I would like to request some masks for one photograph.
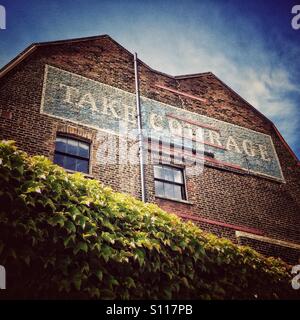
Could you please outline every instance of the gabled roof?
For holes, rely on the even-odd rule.
[[[133,56],[133,54],[120,44],[113,39],[108,35],[98,35],[100,36],[95,36],[79,38],[68,39],[64,40],[60,40],[45,42],[40,42],[34,43],[29,46],[7,64],[3,66],[0,70],[0,78],[1,78],[18,64],[26,58],[31,54],[38,48],[53,45],[65,44],[88,41],[97,40],[104,38],[107,38],[129,54]],[[173,79],[178,80],[197,77],[203,75],[212,74],[211,72],[207,72],[194,74],[186,75],[173,76],[156,70],[152,68],[145,63],[143,61],[139,60],[140,63],[153,72]]]
[[[108,35],[98,35],[89,37],[77,38],[62,40],[43,42],[34,43],[29,46],[23,51],[8,63],[0,69],[0,79],[3,77],[11,70],[30,55],[38,48],[52,45],[67,44],[71,43],[88,41],[97,40],[104,38],[108,39],[114,43],[129,55],[133,56],[133,54],[120,44]],[[152,72],[172,79],[177,81],[189,79],[193,78],[197,78],[209,75],[213,77],[219,81],[226,89],[230,91],[240,99],[257,114],[266,121],[271,124],[279,138],[287,149],[291,155],[296,161],[298,166],[300,166],[300,162],[298,158],[284,139],[272,121],[255,108],[231,88],[228,86],[214,74],[211,72],[207,72],[174,76],[155,70],[139,59],[139,62]]]

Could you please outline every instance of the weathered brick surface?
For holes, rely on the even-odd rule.
[[[139,69],[141,94],[145,96],[180,108],[251,129],[271,136],[280,161],[286,184],[244,173],[240,173],[213,165],[206,165],[202,175],[195,177],[187,177],[188,203],[182,203],[156,198],[154,192],[153,165],[146,165],[146,177],[147,201],[158,203],[161,207],[171,212],[210,219],[215,221],[257,230],[267,237],[300,243],[300,167],[279,138],[270,122],[262,116],[212,74],[206,73],[193,77],[171,77],[154,71],[141,62]],[[102,163],[108,157],[102,145],[108,138],[108,134],[82,125],[77,125],[69,121],[57,119],[40,113],[44,72],[46,64],[116,87],[131,93],[135,93],[134,80],[133,56],[105,35],[94,39],[41,46],[0,79],[0,130],[2,139],[14,139],[18,146],[31,154],[41,154],[53,159],[54,154],[55,138],[58,132],[80,137],[92,142],[91,165],[91,175],[117,190],[140,196],[139,166],[126,164],[120,165]],[[269,245],[251,244],[263,253],[278,255],[291,262],[295,262],[298,253],[285,247],[275,248]],[[197,221],[198,225],[204,229],[237,241],[233,228]],[[206,103],[159,88],[157,84],[207,99]],[[124,142],[114,139],[115,149]]]

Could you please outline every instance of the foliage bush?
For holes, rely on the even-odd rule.
[[[290,282],[290,272],[287,265],[279,259],[266,258],[248,247],[240,247],[225,239],[220,239],[210,234],[206,234],[190,222],[184,223],[176,216],[165,212],[153,204],[145,204],[127,195],[114,192],[97,181],[85,178],[80,174],[69,174],[42,156],[30,157],[25,153],[17,149],[12,141],[1,141],[0,148],[0,263],[7,268],[7,297],[17,298],[144,299],[267,299],[293,297]]]

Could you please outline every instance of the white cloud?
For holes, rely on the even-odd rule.
[[[159,25],[149,28],[141,25],[139,36],[135,35],[135,39],[123,34],[121,43],[133,51],[137,50],[141,59],[155,69],[174,75],[211,71],[232,88],[256,108],[273,121],[290,145],[294,145],[298,139],[297,134],[299,111],[296,100],[291,98],[290,94],[300,94],[300,88],[291,79],[291,66],[284,66],[274,52],[267,50],[259,37],[255,37],[255,42],[245,44],[241,49],[232,36],[220,38],[220,35],[216,35],[213,30],[209,30],[204,25],[202,29],[195,30],[191,27],[184,29],[177,25],[170,23],[163,29],[159,29]],[[257,31],[252,26],[252,32]]]

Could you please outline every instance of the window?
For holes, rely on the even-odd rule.
[[[54,159],[54,163],[58,164],[64,168],[85,173],[89,172],[90,145],[89,143],[63,136],[57,136],[56,141],[56,145]]]
[[[166,165],[155,165],[154,168],[155,193],[158,196],[174,199],[181,200],[186,200],[185,186],[183,169]]]

